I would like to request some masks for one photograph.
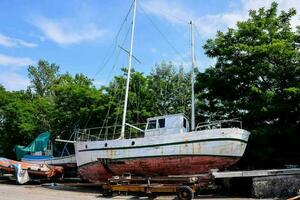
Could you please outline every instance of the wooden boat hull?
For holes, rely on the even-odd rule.
[[[30,163],[22,162],[17,161],[4,158],[0,158],[0,170],[7,173],[15,173],[15,169],[14,165],[19,164],[20,166],[23,170],[27,170],[30,176],[47,178],[56,177],[62,175],[64,171],[63,168],[64,167],[54,166],[50,166],[43,164],[34,164]]]
[[[71,156],[56,157],[52,157],[43,159],[43,157],[41,158],[38,157],[40,156],[30,156],[24,157],[23,156],[22,161],[28,163],[41,164],[45,164],[53,166],[61,166],[67,168],[76,168],[77,166],[76,159],[75,155],[69,155]]]
[[[43,158],[43,156],[27,156],[22,158],[22,161],[27,163],[38,164],[42,164],[50,166],[59,167],[63,167],[64,171],[64,176],[67,177],[77,177],[78,175],[76,159],[75,155],[71,155],[69,156],[55,157]]]
[[[113,163],[104,163],[101,161],[91,163],[84,165],[79,168],[79,172],[83,179],[90,182],[99,182],[104,181],[111,177],[115,175],[121,175],[126,172],[136,175],[151,176],[163,176],[185,174],[193,174],[206,173],[212,169],[218,169],[232,165],[238,161],[240,157],[204,156],[172,156],[170,157],[159,157],[153,158],[135,159],[131,159],[117,162]]]

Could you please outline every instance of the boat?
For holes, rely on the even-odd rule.
[[[42,133],[35,138],[27,147],[16,145],[14,150],[15,150],[18,159],[25,163],[32,164],[37,164],[51,166],[59,166],[65,168],[65,172],[69,171],[77,168],[75,155],[71,155],[63,156],[63,152],[62,155],[58,157],[54,157],[53,154],[53,145],[50,139],[49,139],[51,134],[47,130],[47,132]]]
[[[17,166],[19,166],[21,170],[26,170],[32,179],[34,177],[41,178],[50,178],[57,177],[61,176],[64,172],[64,168],[59,166],[52,166],[45,164],[38,164],[23,162],[12,160],[6,158],[0,157],[0,171],[7,173],[15,173],[17,169],[16,165]]]
[[[110,133],[111,127],[105,127],[104,135],[102,132],[103,127],[99,128],[82,129],[77,131],[75,140],[70,142],[74,143],[76,160],[79,173],[84,180],[95,183],[104,181],[113,176],[120,176],[125,173],[129,173],[134,175],[151,176],[188,175],[206,173],[213,169],[220,169],[228,167],[237,162],[243,155],[245,151],[250,133],[246,130],[242,129],[242,123],[237,120],[231,120],[217,121],[204,124],[195,125],[194,86],[194,67],[195,63],[194,48],[193,24],[191,21],[192,53],[192,93],[191,126],[187,117],[181,113],[170,115],[152,117],[148,119],[144,129],[140,128],[136,125],[126,123],[126,116],[131,65],[133,54],[133,44],[135,24],[136,0],[133,0],[133,17],[132,21],[130,49],[123,115],[120,134],[115,134],[116,127]],[[126,130],[134,130],[143,133],[137,137],[131,137]],[[96,135],[92,133],[101,133]]]
[[[77,164],[76,163],[76,159],[75,155],[63,156],[57,157],[49,156],[31,155],[25,155],[21,160],[21,161],[29,163],[41,164],[45,164],[53,166],[61,166],[65,168],[76,168]]]

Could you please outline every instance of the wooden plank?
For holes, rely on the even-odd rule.
[[[282,169],[264,170],[257,170],[241,171],[237,171],[219,172],[212,172],[213,177],[216,178],[226,178],[245,177],[256,177],[267,176],[286,175],[300,174],[300,168],[293,168],[291,169]]]

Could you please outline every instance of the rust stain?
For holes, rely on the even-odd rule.
[[[192,147],[193,154],[197,154],[201,153],[201,149],[202,149],[201,143],[194,143]]]
[[[108,156],[109,158],[113,158],[113,150],[108,150]]]
[[[133,174],[139,175],[150,176],[160,175],[181,174],[192,174],[207,173],[211,169],[216,169],[231,165],[238,161],[240,158],[230,157],[206,156],[180,156],[182,157],[174,156],[169,157],[164,157],[150,158],[138,159],[126,160],[123,164],[113,163],[110,166],[112,173],[107,172],[101,163],[94,163],[89,165],[85,165],[79,168],[79,172],[82,177],[86,180],[93,182],[98,182],[103,181],[115,175],[121,175],[125,172],[129,172]]]
[[[186,139],[184,140],[185,142],[185,147],[189,146],[188,145],[188,141],[190,140]]]
[[[164,147],[160,147],[160,151],[161,155],[164,155]]]
[[[23,169],[27,169],[29,174],[29,175],[33,175],[41,177],[52,177],[63,174],[64,168],[60,166],[54,166],[43,164],[35,164],[17,161],[3,158],[3,159],[0,160],[0,170],[4,171],[5,172],[12,173],[16,170],[10,166],[16,164],[20,164],[20,167]]]

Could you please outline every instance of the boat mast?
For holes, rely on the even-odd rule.
[[[129,87],[130,77],[132,61],[133,50],[133,46],[135,25],[136,7],[136,0],[133,0],[133,15],[132,24],[131,35],[130,48],[129,55],[128,68],[127,77],[126,88],[125,95],[124,106],[122,122],[122,126],[120,139],[124,139],[125,135],[125,131],[126,117],[127,108],[128,98]]]
[[[191,46],[192,62],[192,67],[191,78],[192,94],[191,101],[192,99],[191,106],[191,130],[194,131],[195,129],[195,107],[194,90],[194,76],[195,60],[195,56],[194,39],[193,22],[194,21],[190,21],[191,29]]]

